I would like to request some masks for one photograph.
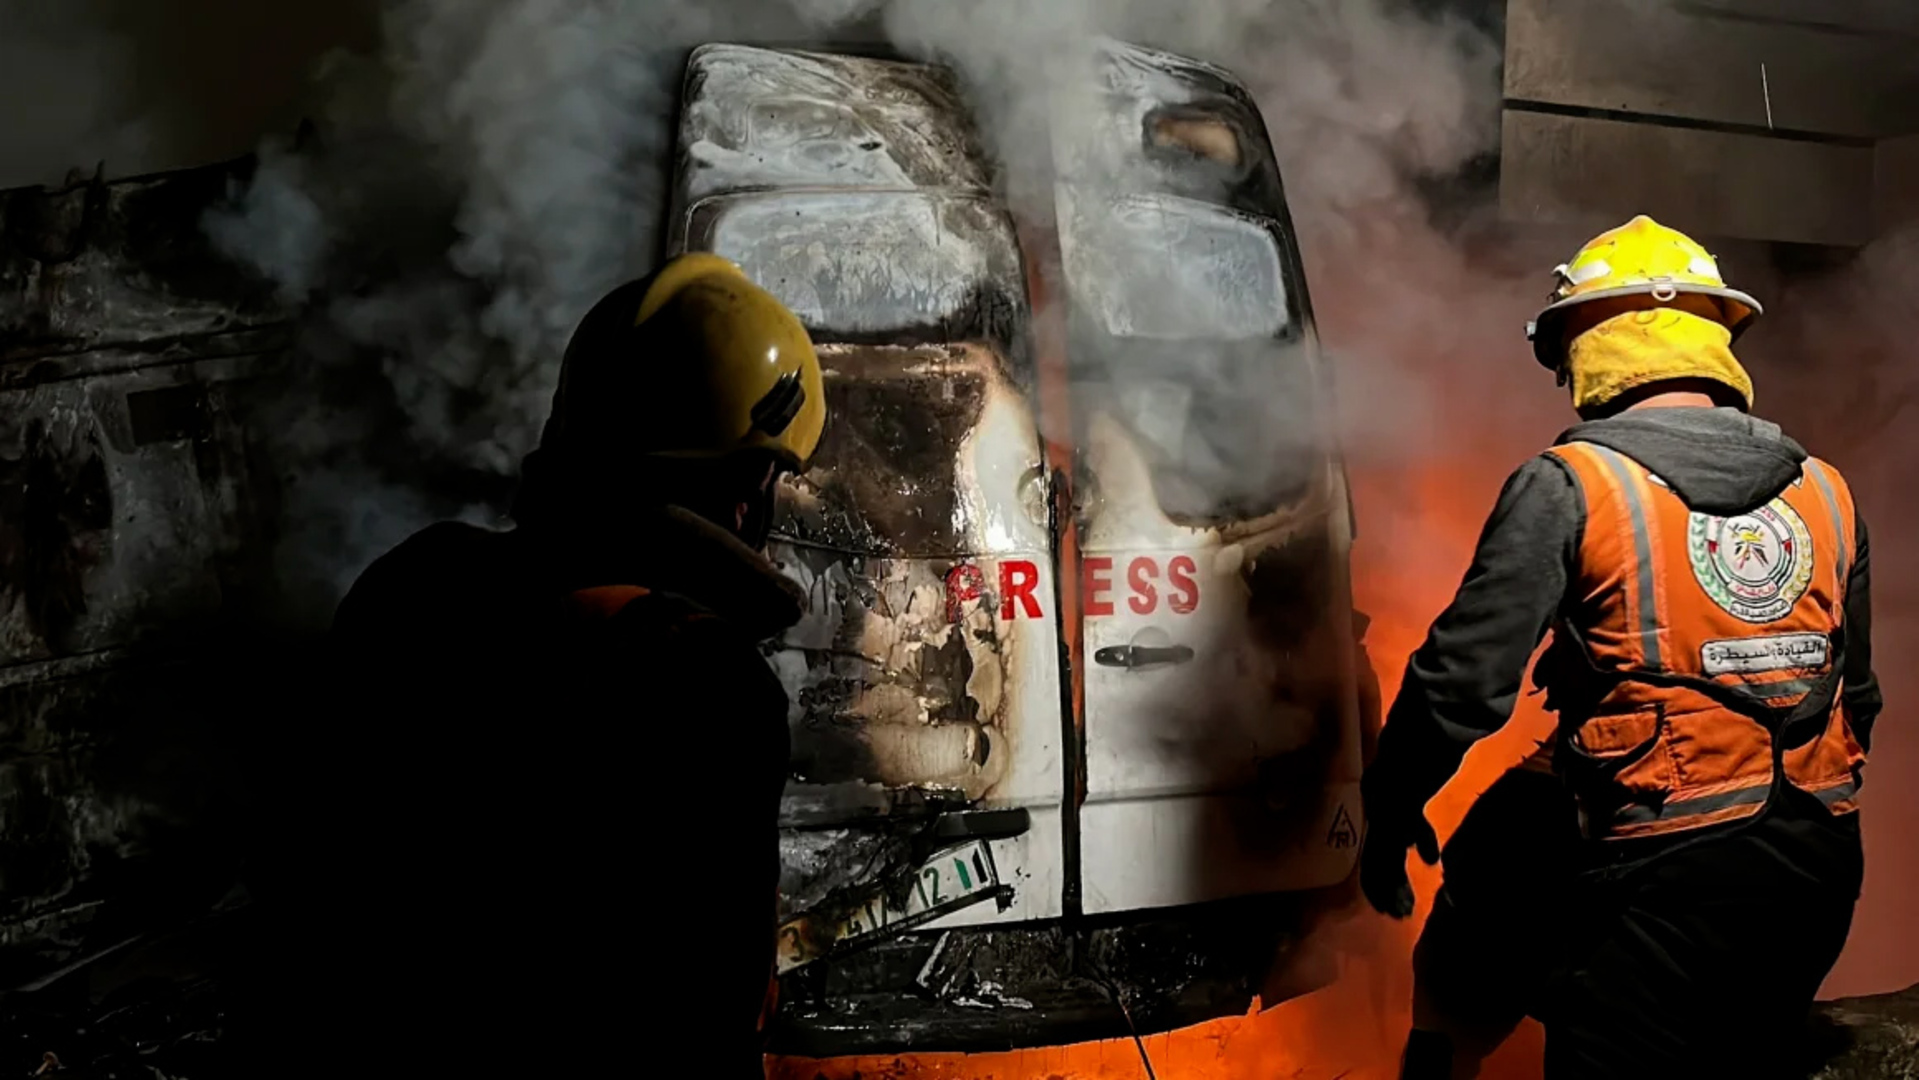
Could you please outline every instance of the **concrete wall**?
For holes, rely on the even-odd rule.
[[[1554,116],[1509,110],[1502,121],[1501,210],[1516,217],[1596,223],[1646,213],[1661,221],[1694,233],[1815,244],[1861,245],[1873,236],[1874,150],[1870,147],[1838,146],[1603,119]]]
[[[1881,141],[1875,150],[1875,217],[1882,230],[1908,224],[1919,218],[1919,134]]]
[[[1918,176],[1905,163],[1919,153],[1879,143],[1919,127],[1919,3],[1863,2],[1838,6],[1787,0],[1508,0],[1500,204],[1507,215],[1520,220],[1597,222],[1642,212],[1697,232],[1764,240],[1852,246],[1868,242],[1897,211],[1885,174]]]

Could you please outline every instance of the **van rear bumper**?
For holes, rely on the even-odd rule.
[[[902,934],[851,954],[796,970],[781,980],[779,1012],[769,1033],[771,1053],[810,1058],[913,1052],[992,1052],[1159,1033],[1245,1012],[1257,996],[1267,1005],[1318,989],[1328,982],[1335,965],[1312,963],[1311,932],[1320,914],[1349,900],[1351,889],[1334,888],[1254,896],[1183,907],[1060,920]],[[1124,994],[1124,1012],[1114,994]]]

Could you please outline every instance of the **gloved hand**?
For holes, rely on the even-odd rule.
[[[1440,852],[1436,835],[1424,816],[1424,805],[1457,769],[1462,749],[1441,739],[1437,728],[1426,718],[1410,715],[1386,721],[1380,736],[1377,754],[1362,775],[1361,791],[1367,826],[1360,855],[1361,888],[1373,908],[1396,920],[1410,916],[1415,901],[1406,870],[1406,849],[1415,847],[1426,865],[1438,863]]]
[[[1360,856],[1361,889],[1374,909],[1396,920],[1408,917],[1414,909],[1414,896],[1406,868],[1407,849],[1414,847],[1427,866],[1437,863],[1440,853],[1436,835],[1420,809],[1415,807],[1411,813],[1376,818],[1369,814]]]

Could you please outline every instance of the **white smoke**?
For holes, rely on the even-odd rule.
[[[293,549],[318,611],[379,551],[435,516],[496,514],[503,486],[449,481],[477,476],[510,482],[518,457],[536,442],[567,333],[606,288],[645,272],[655,258],[674,146],[673,112],[686,49],[711,39],[786,44],[864,34],[870,16],[899,50],[957,67],[1020,213],[1050,218],[1053,192],[1032,182],[1050,161],[1052,126],[1073,121],[1072,64],[1096,34],[1158,47],[1222,64],[1250,86],[1278,153],[1323,335],[1336,360],[1355,462],[1385,466],[1450,451],[1441,414],[1449,403],[1513,402],[1511,365],[1526,362],[1519,333],[1537,267],[1559,262],[1562,251],[1490,280],[1468,253],[1433,227],[1419,188],[1497,147],[1498,48],[1460,21],[1416,15],[1387,0],[891,0],[615,4],[588,0],[404,0],[389,11],[385,53],[370,65],[339,65],[314,147],[271,152],[236,215],[213,224],[215,237],[313,306],[312,368],[375,394],[385,419],[369,418],[366,397],[320,413],[301,400],[295,460],[327,474],[296,501]],[[1386,543],[1418,534],[1410,502],[1360,508]],[[1255,405],[1238,420],[1247,446],[1262,446],[1281,423]],[[1432,563],[1429,580],[1456,579],[1460,564],[1414,544],[1400,559]],[[1478,409],[1470,433],[1485,438],[1525,410]],[[1388,1054],[1373,1024],[1360,1024],[1350,1055]],[[1404,1000],[1391,975],[1378,987],[1382,1002]],[[1370,947],[1394,948],[1390,936],[1366,935]],[[1398,1009],[1383,1007],[1377,1022],[1391,1028]],[[1549,378],[1537,399],[1553,408]]]
[[[493,520],[505,506],[520,458],[536,443],[568,334],[592,302],[613,286],[645,272],[655,258],[680,68],[686,48],[753,22],[774,33],[804,33],[803,12],[755,17],[751,0],[712,4],[625,4],[600,0],[405,0],[385,8],[383,50],[376,56],[331,56],[317,74],[315,126],[307,139],[275,139],[262,149],[258,171],[233,208],[206,222],[217,247],[260,269],[305,316],[296,385],[274,405],[275,452],[293,476],[280,571],[296,612],[319,619],[363,565],[399,538],[440,517]]]
[[[1008,164],[1016,205],[1041,193],[1021,189],[1022,165],[1048,153],[1046,108],[1062,87],[1063,62],[1099,33],[1221,62],[1251,85],[1280,154],[1312,274],[1330,264],[1350,278],[1354,253],[1381,288],[1405,288],[1388,263],[1407,242],[1426,245],[1412,257],[1458,263],[1427,229],[1412,186],[1420,175],[1444,175],[1492,146],[1497,133],[1497,48],[1464,23],[1414,16],[1383,0],[1221,0],[1173,6],[1142,0],[792,0],[618,3],[613,0],[400,0],[387,6],[379,57],[334,59],[322,73],[315,140],[299,148],[276,141],[234,212],[208,222],[217,244],[261,269],[322,328],[302,363],[310,381],[369,386],[398,423],[338,416],[304,426],[289,455],[379,488],[420,489],[387,509],[394,519],[497,513],[520,457],[536,443],[566,338],[587,307],[613,285],[644,273],[655,259],[674,144],[673,113],[686,49],[709,40],[800,42],[858,35],[877,12],[886,36],[905,53],[950,61],[967,83],[990,141]],[[343,538],[332,507],[296,498],[294,527]],[[423,479],[446,471],[500,479],[468,485],[481,497],[451,500]],[[378,552],[351,545],[315,557],[351,572]],[[1352,355],[1360,391],[1392,383]],[[369,428],[374,441],[344,446],[330,431]],[[352,398],[331,411],[366,413],[369,402]],[[329,395],[299,393],[304,410]]]
[[[286,561],[305,613],[320,618],[368,560],[435,517],[489,520],[501,507],[520,456],[536,441],[567,332],[595,298],[615,283],[645,272],[656,256],[681,62],[688,47],[707,40],[826,41],[877,12],[886,35],[905,52],[948,57],[970,82],[991,140],[1007,156],[1044,153],[1044,100],[1060,87],[1064,60],[1096,32],[1218,61],[1251,85],[1281,159],[1323,335],[1338,364],[1348,458],[1382,476],[1409,462],[1517,461],[1565,419],[1564,400],[1531,364],[1518,331],[1544,291],[1540,270],[1562,260],[1581,236],[1493,236],[1432,226],[1419,180],[1449,175],[1498,143],[1498,47],[1456,18],[1419,16],[1388,0],[614,0],[389,0],[377,54],[335,57],[318,75],[315,139],[272,143],[235,211],[208,223],[219,245],[258,267],[308,314],[295,390],[276,404],[275,449],[293,482]],[[1806,413],[1800,436],[1852,472],[1868,514],[1879,513],[1881,612],[1914,610],[1892,549],[1909,513],[1902,494],[1910,451],[1867,448],[1860,432],[1899,430],[1915,383],[1906,338],[1918,261],[1909,240],[1879,245],[1857,274],[1773,300],[1776,310],[1818,312],[1779,334],[1781,360],[1756,372],[1762,398]],[[40,181],[38,161],[148,161],[152,129],[143,110],[131,107],[134,40],[101,31],[82,4],[0,0],[0,122],[10,133],[0,175]],[[1362,532],[1417,584],[1448,592],[1464,561],[1459,552],[1426,544],[1433,510],[1408,495],[1360,505]],[[1458,515],[1482,516],[1499,476],[1480,474]],[[1836,358],[1861,388],[1855,398],[1835,397],[1828,371]],[[1015,202],[1051,194],[1017,186]]]
[[[1847,949],[1825,984],[1827,997],[1899,991],[1919,980],[1919,947],[1910,931],[1909,896],[1919,884],[1919,862],[1904,855],[1919,803],[1902,780],[1919,768],[1919,741],[1900,720],[1919,686],[1904,658],[1919,638],[1919,567],[1903,542],[1919,525],[1919,504],[1910,497],[1911,478],[1919,467],[1919,441],[1910,434],[1919,408],[1919,356],[1910,333],[1919,308],[1919,228],[1910,226],[1876,241],[1843,263],[1818,272],[1797,274],[1781,288],[1756,293],[1768,310],[1736,347],[1755,380],[1755,411],[1778,422],[1813,454],[1835,464],[1847,479],[1869,533],[1874,663],[1886,709],[1876,728],[1862,796],[1862,825],[1867,853],[1867,877]]]
[[[597,297],[654,262],[674,147],[673,115],[686,49],[712,39],[794,43],[863,34],[870,16],[903,52],[949,60],[964,77],[1019,210],[1049,215],[1051,193],[1028,183],[1050,153],[1054,103],[1071,86],[1072,60],[1096,34],[1165,48],[1222,64],[1251,86],[1279,155],[1320,321],[1354,417],[1348,448],[1389,462],[1439,445],[1437,411],[1459,392],[1486,401],[1487,371],[1522,360],[1520,294],[1431,227],[1419,182],[1448,175],[1497,144],[1497,46],[1466,23],[1414,14],[1387,0],[649,0],[392,0],[378,55],[334,57],[320,73],[312,137],[271,143],[235,208],[207,223],[218,246],[261,269],[306,316],[294,388],[277,403],[273,448],[292,484],[281,578],[299,612],[320,620],[367,561],[436,517],[490,520],[501,510],[520,457],[536,443],[568,332]]]

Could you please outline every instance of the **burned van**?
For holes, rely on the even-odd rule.
[[[1168,1027],[1243,1010],[1275,962],[1291,953],[1304,896],[1349,878],[1358,852],[1360,739],[1346,561],[1351,525],[1303,278],[1274,155],[1256,106],[1229,72],[1161,52],[1103,41],[1056,110],[1050,161],[1014,161],[989,153],[963,85],[947,68],[889,58],[714,44],[695,51],[686,70],[668,249],[725,255],[797,311],[818,344],[829,402],[829,423],[812,468],[783,487],[772,555],[811,597],[808,616],[769,652],[792,697],[793,769],[783,807],[780,1049],[808,1053],[1035,1045]],[[1015,206],[1008,171],[1039,169],[1050,206]]]
[[[227,706],[243,697],[259,657],[238,621],[262,579],[269,551],[270,490],[257,439],[236,408],[248,388],[281,372],[292,327],[266,285],[213,255],[199,218],[237,180],[239,166],[218,166],[113,182],[78,177],[62,188],[0,191],[0,995],[36,987],[213,906],[235,879],[216,836]]]

